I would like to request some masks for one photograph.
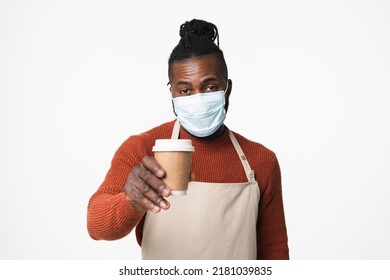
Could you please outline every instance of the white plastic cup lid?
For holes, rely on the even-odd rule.
[[[158,139],[155,141],[155,145],[152,150],[154,152],[173,151],[177,151],[194,152],[195,150],[193,146],[192,145],[192,141],[187,139]]]

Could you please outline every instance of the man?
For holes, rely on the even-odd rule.
[[[223,123],[229,104],[229,97],[232,91],[232,82],[228,77],[228,71],[223,54],[219,47],[219,40],[217,27],[211,23],[199,20],[193,20],[180,25],[180,42],[173,50],[169,60],[168,74],[173,107],[178,120],[163,124],[144,133],[129,137],[119,148],[115,154],[110,168],[103,183],[91,198],[88,207],[88,229],[91,237],[95,239],[113,240],[124,237],[136,227],[136,238],[142,249],[142,259],[288,259],[289,255],[282,197],[280,168],[275,154],[260,144],[251,141],[236,133],[231,132]],[[165,138],[191,139],[196,151],[193,155],[191,180],[187,195],[182,197],[171,197],[170,188],[163,181],[166,172],[153,157],[152,148],[156,139]]]

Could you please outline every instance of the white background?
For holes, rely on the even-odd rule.
[[[220,32],[220,45],[224,52],[234,86],[226,123],[231,129],[276,151],[282,170],[284,202],[292,259],[390,259],[390,208],[389,204],[390,170],[389,96],[390,92],[390,5],[388,1],[218,1],[83,1],[0,1],[0,259],[140,259],[140,249],[133,234],[119,241],[94,241],[89,237],[86,227],[87,202],[103,180],[115,151],[127,137],[173,119],[170,96],[167,86],[167,62],[170,52],[179,40],[179,26],[187,20],[198,18],[216,23]]]

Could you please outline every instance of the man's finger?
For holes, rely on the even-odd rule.
[[[165,171],[163,167],[156,161],[154,157],[150,156],[146,156],[142,159],[141,164],[141,166],[150,171],[156,176],[160,178],[163,178],[165,175]]]
[[[161,178],[154,176],[156,175],[142,165],[139,168],[135,169],[135,175],[148,186],[150,187],[160,194],[165,197],[169,196],[171,192],[169,188],[166,185]],[[141,190],[144,194],[145,192],[150,190],[146,187],[142,189]],[[144,192],[143,189],[145,190]]]
[[[153,188],[145,181],[141,178],[149,177],[148,181],[153,179],[157,180],[159,185],[163,185],[163,182],[148,171],[139,165],[134,167],[132,171],[129,175],[125,184],[124,190],[126,194],[128,201],[132,202],[133,207],[135,203],[141,204],[143,207],[148,209],[154,212],[160,211],[160,208],[164,209],[168,209],[170,206],[169,202],[164,199],[157,191],[157,190]]]

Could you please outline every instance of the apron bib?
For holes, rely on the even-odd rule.
[[[256,228],[260,195],[259,187],[254,178],[254,174],[238,142],[230,130],[229,135],[247,175],[248,182],[240,183],[220,183],[190,182],[186,196],[171,196],[167,199],[171,205],[170,209],[155,213],[148,211],[146,215],[143,231],[142,248],[142,259],[179,259],[183,260],[196,259],[217,259],[221,260],[234,259],[257,259],[257,241]],[[176,121],[172,134],[172,139],[178,139],[180,126]]]

